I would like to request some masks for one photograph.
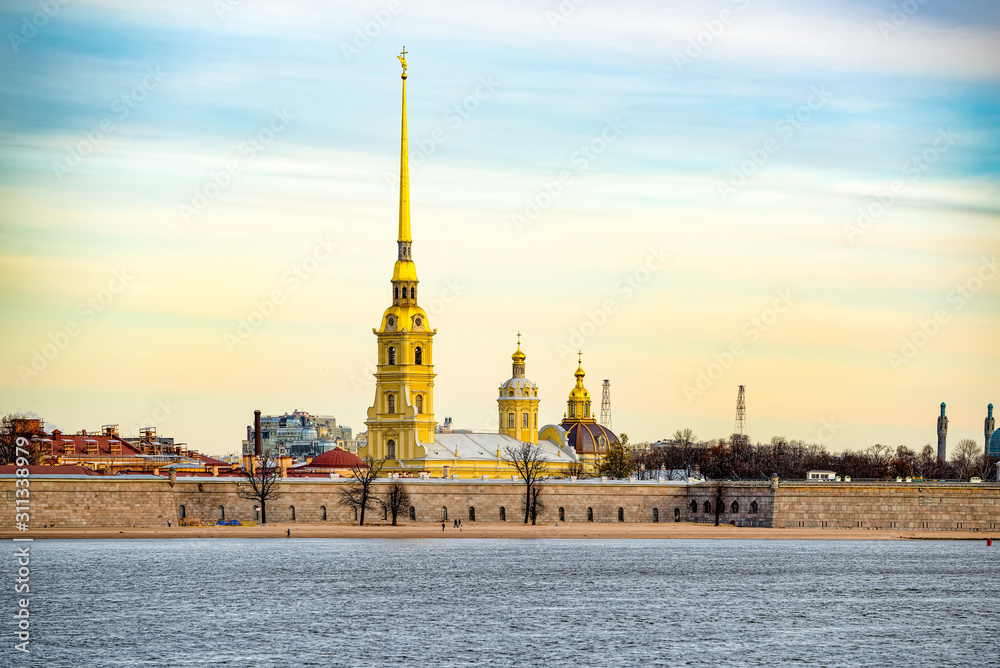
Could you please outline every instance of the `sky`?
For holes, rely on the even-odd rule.
[[[746,386],[747,434],[759,442],[778,435],[825,445],[830,450],[934,443],[940,402],[948,402],[950,450],[963,437],[982,442],[987,403],[1000,403],[1000,186],[1000,4],[964,1],[522,2],[175,0],[168,2],[13,0],[0,9],[0,413],[28,412],[69,433],[115,423],[126,436],[145,426],[211,455],[236,453],[254,410],[332,415],[359,433],[374,395],[375,337],[372,332],[389,303],[398,209],[400,67],[395,55],[406,45],[413,252],[434,339],[435,417],[472,430],[496,430],[496,387],[511,375],[510,357],[520,330],[528,377],[540,385],[540,422],[560,422],[581,349],[588,388],[599,406],[602,379],[611,380],[613,428],[635,442],[654,441],[687,427],[703,440],[732,434],[738,386]]]

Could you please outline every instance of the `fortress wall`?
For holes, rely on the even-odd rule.
[[[775,501],[774,527],[799,527],[956,530],[982,531],[1000,529],[1000,485],[975,483],[807,483],[781,482]]]
[[[768,483],[729,483],[724,483],[721,522],[741,526],[993,530],[1000,529],[1000,484],[810,483],[782,482],[775,494]],[[96,476],[91,478],[31,478],[30,519],[32,527],[159,526],[179,520],[179,507],[184,504],[187,517],[215,523],[220,505],[224,507],[226,520],[252,521],[254,502],[239,498],[233,478],[181,478],[172,486],[168,480],[139,480]],[[563,507],[566,522],[585,522],[590,507],[595,522],[617,522],[620,507],[626,522],[652,522],[655,508],[660,522],[678,521],[715,523],[716,485],[711,483],[689,485],[649,482],[580,482],[544,482],[541,499],[545,505],[538,521],[549,523],[558,521],[558,509]],[[470,506],[475,508],[476,522],[498,522],[502,506],[510,523],[523,521],[522,496],[525,490],[518,480],[404,480],[419,522],[441,522],[443,506],[448,508],[448,521],[459,518],[468,523]],[[328,523],[353,523],[353,510],[339,506],[340,491],[347,480],[291,480],[281,484],[282,497],[267,504],[270,522],[291,522],[290,505],[295,507],[296,522],[322,522],[321,506],[326,508]],[[1,477],[0,482],[0,521],[5,526],[14,526],[15,477]],[[369,511],[370,521],[380,521],[381,511]],[[751,502],[757,500],[758,513],[750,513]],[[739,503],[738,513],[730,512],[733,500]],[[704,513],[704,501],[711,502],[712,511]],[[695,500],[697,511],[689,509]]]

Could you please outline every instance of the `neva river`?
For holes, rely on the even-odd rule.
[[[986,548],[985,541],[513,540],[182,539],[34,541],[31,550],[31,657],[13,651],[12,586],[3,585],[4,638],[0,666],[92,667],[101,666],[213,666],[252,667],[394,665],[607,666],[630,665],[703,666],[735,665],[912,666],[987,666],[1000,662],[1000,546]],[[2,567],[8,584],[16,577],[10,541]]]

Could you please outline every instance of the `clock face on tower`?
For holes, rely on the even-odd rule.
[[[422,324],[422,318],[419,316],[417,316],[414,321],[414,323],[416,327],[420,327]]]
[[[394,316],[388,316],[387,319],[387,327],[390,328],[394,328],[395,324],[395,320]]]

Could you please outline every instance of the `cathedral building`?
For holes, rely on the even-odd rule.
[[[399,213],[396,260],[391,281],[391,304],[384,312],[377,328],[373,329],[377,342],[376,388],[372,406],[367,410],[367,441],[358,454],[386,460],[385,470],[405,475],[466,478],[509,477],[518,473],[507,461],[506,451],[526,443],[537,445],[549,475],[561,475],[579,469],[580,463],[591,464],[616,440],[613,433],[597,424],[591,413],[590,395],[583,386],[584,373],[580,364],[562,424],[538,427],[539,387],[525,377],[526,356],[521,349],[520,332],[512,359],[512,377],[500,385],[498,399],[499,433],[482,433],[440,430],[435,434],[433,347],[434,330],[418,301],[418,278],[412,250],[409,197],[406,95],[407,65],[404,51],[399,57],[403,70]]]

